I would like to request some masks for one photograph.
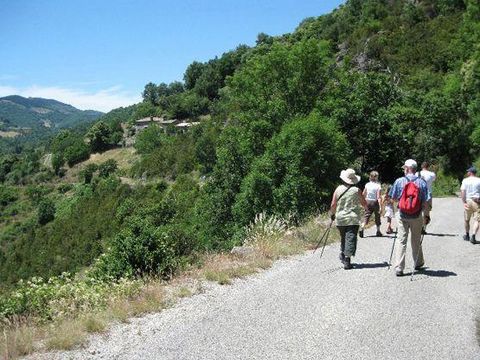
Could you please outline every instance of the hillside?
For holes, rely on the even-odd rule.
[[[272,223],[295,228],[327,209],[341,169],[353,168],[366,179],[370,170],[378,170],[383,184],[387,185],[401,174],[401,166],[407,158],[430,162],[439,175],[433,192],[446,196],[457,191],[466,168],[480,157],[480,5],[474,0],[349,0],[330,14],[306,19],[291,33],[276,37],[259,33],[255,47],[240,46],[206,62],[195,61],[186,68],[183,82],[145,84],[142,103],[112,111],[86,129],[61,131],[39,148],[2,155],[0,162],[0,283],[7,294],[19,280],[34,276],[53,277],[65,272],[86,273],[87,281],[100,282],[148,276],[170,277],[181,269],[195,264],[197,254],[228,250],[243,243],[253,227],[267,230]],[[199,125],[182,132],[153,125],[136,134],[134,150],[128,148],[122,136],[134,133],[133,120],[151,116],[201,120]],[[3,306],[0,297],[0,316],[26,315],[33,310],[13,301],[19,307]],[[35,103],[29,105],[37,116],[72,111],[57,104],[50,108]],[[28,109],[19,98],[3,100],[16,109]],[[51,153],[52,168],[41,165],[45,153]],[[28,298],[29,285],[22,288]],[[120,161],[119,155],[132,161]]]
[[[395,178],[404,159],[414,157],[419,161],[428,160],[445,174],[444,188],[447,193],[455,189],[466,166],[478,156],[480,127],[478,120],[480,113],[478,43],[480,11],[474,2],[450,1],[418,1],[350,0],[330,14],[306,19],[291,33],[276,37],[260,34],[254,47],[242,46],[204,63],[194,62],[185,69],[184,82],[146,84],[143,103],[107,113],[86,132],[62,132],[50,142],[54,172],[38,165],[39,151],[2,159],[1,178],[4,183],[4,213],[21,214],[30,220],[25,224],[15,224],[6,216],[0,232],[0,259],[0,279],[11,284],[21,278],[36,275],[50,276],[65,271],[77,271],[124,239],[126,231],[136,227],[136,220],[144,222],[143,229],[154,230],[160,244],[167,238],[172,253],[165,258],[159,256],[155,265],[130,264],[128,258],[108,274],[119,278],[126,270],[146,268],[148,272],[171,270],[177,257],[188,256],[192,250],[227,249],[242,241],[246,228],[260,212],[275,216],[296,225],[326,206],[341,169],[353,167],[364,174],[375,168],[387,184]],[[112,160],[101,169],[79,164],[92,154],[104,152],[121,145],[122,123],[148,116],[171,116],[177,118],[198,118],[207,112],[212,116],[187,133],[165,133],[154,125],[137,136],[135,161],[124,168]],[[79,114],[70,106],[49,100],[8,97],[1,101],[21,113],[33,113],[38,122],[53,114]],[[47,224],[37,224],[37,213],[41,199],[56,204],[56,213]],[[130,189],[119,178],[148,179],[149,187]],[[62,182],[75,183],[70,199],[62,195]],[[17,185],[32,187],[29,194]]]
[[[39,98],[26,98],[15,95],[0,98],[0,128],[7,130],[13,130],[19,128],[29,128],[33,130],[63,128],[72,127],[81,123],[91,123],[103,114],[101,112],[90,110],[82,111],[72,106],[55,100]]]

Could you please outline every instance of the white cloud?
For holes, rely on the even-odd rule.
[[[26,97],[40,97],[50,99],[54,99],[64,103],[72,105],[77,108],[83,110],[96,110],[106,112],[118,107],[131,105],[141,101],[140,95],[133,95],[124,91],[118,86],[112,87],[94,92],[88,92],[81,89],[77,89],[58,87],[44,87],[35,85],[25,88],[17,88],[10,86],[4,86],[0,85],[0,97],[10,95],[18,95]]]

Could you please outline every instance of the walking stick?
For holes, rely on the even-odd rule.
[[[395,245],[396,240],[398,231],[398,227],[397,226],[395,233],[395,235],[393,241],[390,257],[388,264],[388,270],[390,269]]]
[[[325,232],[324,233],[321,237],[314,250],[313,253],[317,250],[323,240],[325,239],[325,241],[324,245],[322,249],[322,252],[320,257],[322,257],[326,243],[328,236],[329,233],[332,226],[334,220],[331,220],[329,225]]]
[[[413,281],[413,277],[415,272],[415,269],[417,265],[417,262],[418,258],[421,248],[424,238],[425,234],[422,234],[421,239],[417,253],[417,255],[415,259],[414,266],[411,276],[410,281]]]
[[[326,233],[326,234],[320,257],[321,258],[322,258],[325,248],[328,238],[329,234],[333,221],[331,221],[331,223]]]

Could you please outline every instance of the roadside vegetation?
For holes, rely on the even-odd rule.
[[[176,303],[179,299],[203,292],[210,282],[226,285],[231,284],[234,279],[246,277],[268,268],[279,258],[300,253],[314,246],[324,228],[325,219],[315,217],[308,220],[300,227],[289,229],[278,219],[260,216],[248,227],[248,235],[239,253],[197,253],[193,255],[190,263],[170,279],[151,277],[133,279],[123,278],[116,280],[98,280],[88,272],[76,277],[67,273],[47,279],[35,278],[25,282],[20,282],[14,293],[2,301],[0,308],[0,314],[2,318],[3,340],[0,344],[0,353],[6,359],[13,359],[36,351],[57,350],[68,350],[84,344],[89,334],[106,332],[111,324],[128,322],[130,318],[152,312],[158,312]],[[335,237],[331,237],[330,242],[335,241]]]
[[[186,68],[183,82],[146,84],[141,103],[109,112],[92,125],[81,128],[66,129],[36,146],[13,146],[0,155],[0,313],[7,340],[7,356],[31,350],[39,333],[44,340],[54,335],[47,329],[74,326],[81,334],[105,329],[110,318],[119,319],[161,308],[170,302],[156,286],[188,273],[223,284],[269,266],[278,257],[300,252],[321,228],[307,220],[326,209],[341,170],[353,166],[361,175],[377,169],[383,183],[391,183],[401,172],[400,166],[406,158],[432,162],[439,176],[434,188],[434,196],[455,195],[464,171],[480,154],[480,7],[476,1],[445,0],[417,1],[350,0],[330,14],[304,19],[292,33],[274,37],[259,33],[255,47],[242,45],[207,62],[194,62]],[[134,120],[152,116],[199,121],[198,125],[183,131],[153,125],[134,135]],[[254,255],[240,260],[227,253],[237,245],[255,248]],[[46,341],[53,348],[70,347],[69,339]],[[196,291],[186,287],[176,293],[185,296]],[[84,310],[100,315],[89,319]],[[135,136],[133,148],[125,142]]]

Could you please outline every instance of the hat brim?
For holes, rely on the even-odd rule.
[[[348,184],[352,185],[357,184],[360,180],[360,176],[356,175],[355,174],[356,181],[346,176],[346,174],[342,170],[340,177],[341,180]]]

